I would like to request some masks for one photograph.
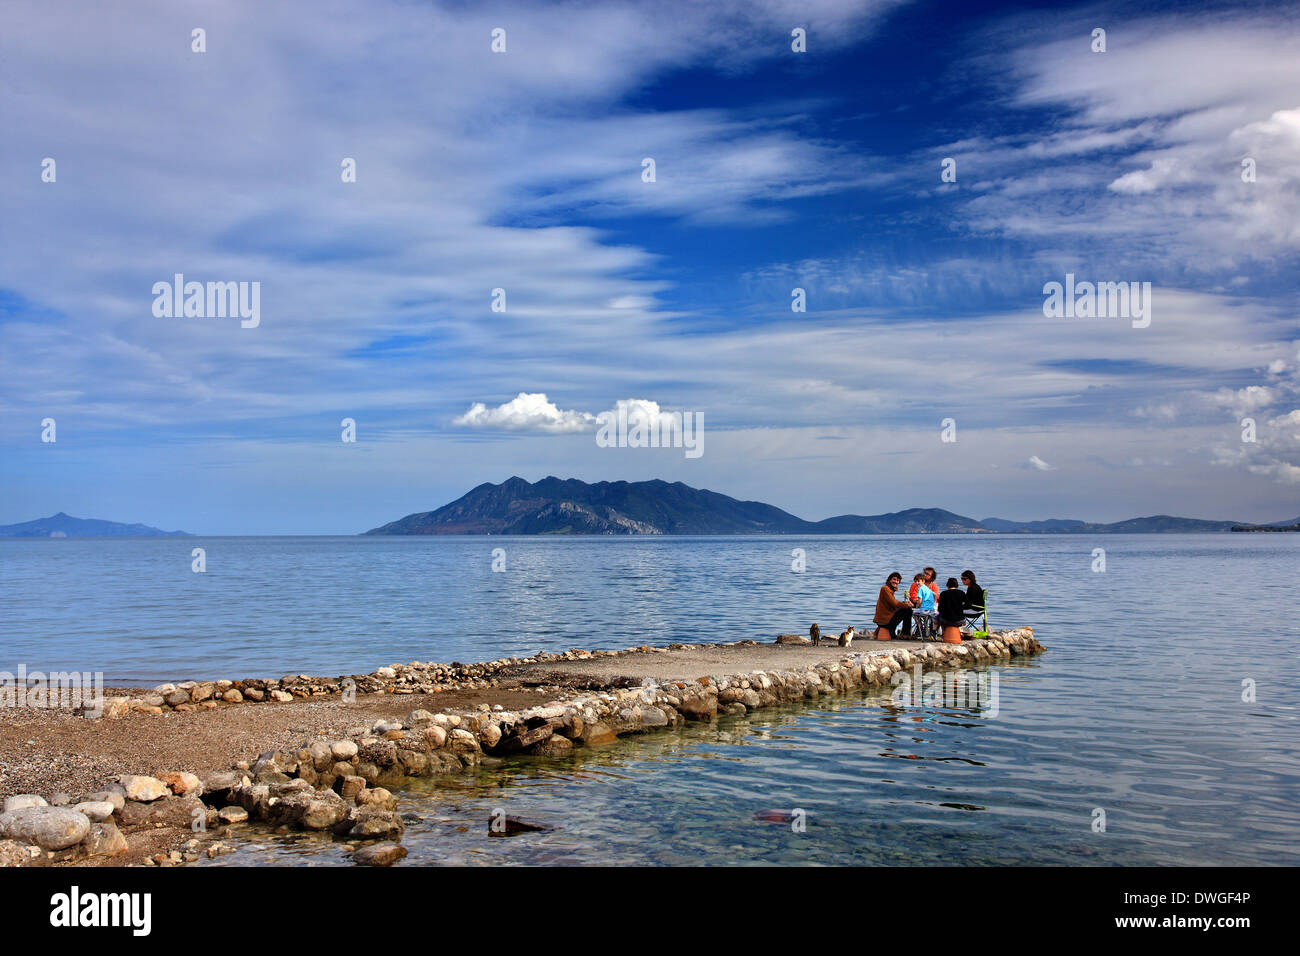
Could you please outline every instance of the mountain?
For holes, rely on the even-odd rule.
[[[179,531],[168,532],[142,524],[126,524],[99,519],[88,519],[76,518],[61,512],[52,516],[12,525],[0,526],[0,537],[135,537],[158,536],[189,536],[187,532]]]
[[[1023,522],[997,518],[986,518],[981,521],[980,525],[992,531],[1005,532],[1039,532],[1046,533],[1079,531],[1088,525],[1084,522],[1079,520],[1065,519],[1051,519]]]
[[[1004,533],[1091,533],[1095,534],[1118,533],[1224,532],[1232,530],[1240,522],[1208,520],[1159,515],[1155,516],[1134,518],[1112,523],[1092,523],[1069,519],[1053,519],[1024,522],[1018,522],[995,518],[985,518],[980,524],[987,529]]]
[[[845,515],[825,519],[814,524],[812,533],[831,534],[910,534],[933,533],[971,533],[986,532],[990,530],[974,520],[940,509],[923,509],[915,508],[893,513],[870,516]]]
[[[1067,519],[1021,522],[986,517],[982,522],[941,509],[913,509],[871,516],[841,515],[812,523],[762,502],[738,500],[718,493],[660,480],[587,483],[579,480],[548,477],[534,484],[515,476],[498,485],[485,483],[435,511],[412,514],[364,533],[371,535],[510,534],[928,534],[955,533],[1146,533],[1228,531],[1240,523],[1175,517],[1160,515],[1104,524]]]
[[[724,534],[809,532],[811,524],[770,505],[757,502],[743,502],[720,494],[660,480],[637,482],[586,482],[548,477],[534,484],[514,476],[499,485],[483,483],[459,499],[435,511],[413,514],[365,533],[369,534]]]

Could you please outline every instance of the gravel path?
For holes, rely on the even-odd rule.
[[[382,719],[399,719],[413,710],[472,710],[485,703],[515,710],[549,701],[560,689],[605,687],[640,683],[644,677],[690,680],[703,675],[796,669],[843,657],[848,652],[919,646],[915,641],[856,641],[848,651],[825,639],[819,647],[767,644],[630,652],[611,657],[521,665],[498,672],[499,687],[428,694],[360,694],[352,704],[336,696],[282,703],[238,704],[157,715],[132,713],[118,719],[85,719],[66,709],[0,708],[0,797],[20,793],[90,793],[123,774],[156,774],[185,770],[203,776],[270,749],[289,747],[315,735],[342,736],[346,730]],[[142,692],[105,689],[106,696]]]

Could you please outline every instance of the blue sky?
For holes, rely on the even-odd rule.
[[[1295,5],[1033,5],[823,2],[532,4],[137,2],[128,14],[99,3],[18,2],[5,4],[0,51],[0,524],[60,511],[208,533],[351,533],[449,501],[477,483],[508,478],[669,479],[775,504],[808,518],[936,505],[976,517],[1114,519],[1155,512],[1264,521],[1300,515],[1300,13]],[[622,400],[705,416],[705,451],[597,447],[591,418]],[[1152,323],[1044,317],[1043,286],[1070,272],[1082,279],[1152,283]],[[154,317],[152,286],[178,273],[191,280],[261,282],[261,320]],[[340,442],[342,418],[357,420],[357,443]],[[807,312],[790,311],[792,288],[806,290]],[[807,53],[791,51],[793,28],[807,30]],[[956,159],[957,182],[940,182],[943,159]],[[491,312],[491,289],[506,289],[506,312]],[[956,420],[957,442],[940,441],[942,419]],[[341,181],[343,158],[356,159],[357,182]],[[44,418],[57,421],[57,442],[40,441]],[[191,51],[193,28],[206,30],[206,53]],[[489,49],[496,27],[506,29],[506,53]],[[1106,30],[1106,52],[1091,51],[1093,29]],[[41,182],[44,158],[56,160],[56,181]],[[643,158],[655,159],[656,182],[642,181]],[[1242,159],[1255,161],[1256,181],[1242,182]]]

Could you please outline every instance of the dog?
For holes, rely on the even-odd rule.
[[[820,629],[818,624],[814,622],[811,626],[809,631],[812,645],[818,645],[820,638]]]
[[[851,625],[840,634],[838,642],[840,647],[846,647],[850,646],[856,634],[855,628]]]

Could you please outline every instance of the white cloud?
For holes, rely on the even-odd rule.
[[[1060,241],[1076,250],[1090,238],[1106,244],[1090,252],[1122,262],[1185,263],[1194,270],[1217,274],[1239,262],[1287,269],[1273,259],[1300,253],[1300,31],[1294,16],[1255,10],[1226,15],[1161,15],[1129,21],[1113,29],[1107,53],[1094,55],[1076,34],[1036,15],[1012,18],[994,31],[989,49],[1015,43],[1007,76],[1009,106],[1052,111],[1051,128],[991,137],[971,137],[935,147],[934,155],[957,157],[959,167],[980,178],[957,209],[966,226],[979,232]],[[1243,182],[1243,159],[1254,160],[1255,182]],[[989,70],[1001,69],[1003,52],[980,60]]]
[[[1040,471],[1050,471],[1055,469],[1052,466],[1036,455],[1031,455],[1026,463],[1026,467]]]
[[[515,399],[490,409],[482,402],[475,402],[468,411],[454,420],[454,424],[466,427],[554,433],[571,433],[592,430],[595,426],[595,417],[588,413],[570,410],[561,410],[542,393],[528,393],[520,392]]]
[[[476,402],[452,423],[458,426],[481,429],[494,429],[562,434],[590,431],[597,427],[599,416],[588,412],[573,410],[561,410],[543,393],[528,393],[520,392],[517,397],[494,408],[488,408],[484,403]],[[662,418],[670,418],[673,413],[663,411],[657,402],[644,399],[620,399],[607,413],[631,423],[639,421],[656,428]]]

